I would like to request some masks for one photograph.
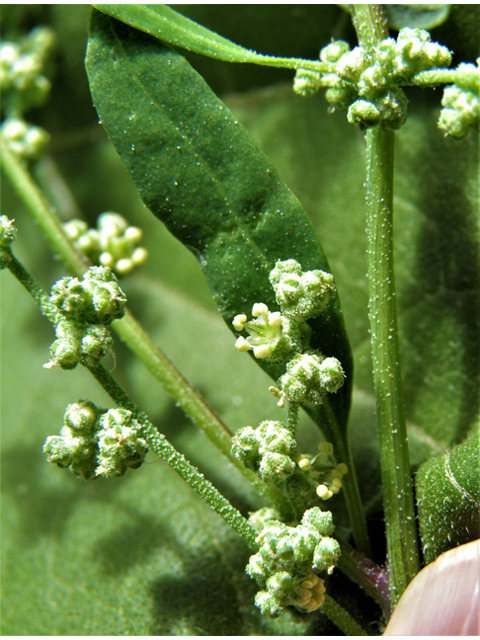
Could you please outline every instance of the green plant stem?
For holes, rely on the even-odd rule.
[[[8,257],[5,261],[8,269],[24,287],[34,299],[39,307],[43,315],[45,315],[55,327],[57,323],[57,312],[53,305],[50,303],[49,298],[45,291],[41,288],[30,274],[11,252],[9,252]]]
[[[370,634],[334,599],[326,593],[325,598],[321,610],[345,635],[352,636],[366,636]]]
[[[288,519],[291,515],[291,507],[279,491],[263,483],[256,474],[230,455],[230,432],[224,423],[198,392],[184,377],[161,349],[155,344],[128,310],[125,317],[112,323],[112,326],[122,340],[142,362],[147,369],[157,380],[186,414],[255,488],[259,494],[263,496]],[[54,252],[72,275],[81,278],[86,270],[91,264],[82,254],[75,249],[63,230],[61,222],[45,196],[26,168],[7,147],[0,134],[0,156],[3,170],[52,247]]]
[[[255,529],[205,477],[199,470],[195,467],[159,432],[139,409],[109,372],[100,363],[92,365],[85,362],[84,364],[109,395],[116,404],[132,412],[141,426],[140,433],[158,456],[176,471],[195,492],[241,536],[253,551],[258,551],[256,540],[258,534]]]
[[[367,225],[368,247],[369,311],[372,354],[380,447],[380,458],[392,606],[394,606],[420,568],[413,493],[401,374],[395,291],[393,252],[393,194],[394,132],[385,130],[377,126],[367,132]],[[354,9],[354,21],[361,45],[370,48],[385,36],[386,27],[381,28],[378,5],[351,5]]]

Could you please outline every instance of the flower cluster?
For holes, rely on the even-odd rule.
[[[317,351],[312,350],[297,355],[287,364],[286,373],[278,380],[279,389],[273,387],[269,388],[279,399],[279,406],[283,406],[286,399],[292,402],[298,402],[310,407],[322,404],[327,393],[334,393],[340,389],[344,382],[345,376],[343,369],[337,358],[324,356]]]
[[[51,361],[44,366],[50,368],[58,364],[63,369],[73,369],[83,357],[92,363],[105,355],[112,344],[112,340],[108,326],[113,320],[121,318],[125,312],[126,298],[110,268],[106,267],[92,267],[86,273],[82,281],[71,277],[60,279],[52,288],[49,300],[57,311],[56,338],[51,347]]]
[[[136,267],[144,264],[148,256],[147,249],[138,246],[143,234],[140,228],[128,225],[127,221],[119,214],[112,212],[105,212],[98,217],[96,230],[89,228],[86,222],[76,219],[70,221],[64,225],[64,230],[69,238],[77,248],[88,256],[94,264],[99,264],[110,268],[119,276],[128,274]]]
[[[277,520],[265,518],[256,520],[263,526],[257,538],[259,551],[250,558],[246,571],[261,586],[261,591],[257,593],[255,601],[263,613],[267,613],[277,617],[286,606],[293,606],[303,612],[312,612],[323,605],[325,589],[324,582],[317,574],[323,571],[331,573],[340,555],[340,548],[338,542],[330,537],[334,529],[331,512],[321,512],[317,506],[305,512],[299,525],[295,527],[288,526]]]
[[[75,476],[85,479],[93,479],[100,475],[109,476],[117,476],[124,475],[128,468],[138,468],[143,462],[148,450],[147,442],[137,434],[137,425],[131,412],[124,409],[116,409],[107,411],[97,408],[92,402],[81,400],[68,406],[64,418],[64,424],[58,436],[48,436],[43,449],[47,456],[48,461],[62,468],[68,467]]]
[[[271,362],[284,361],[301,348],[302,342],[302,335],[297,326],[279,312],[270,312],[267,306],[263,303],[254,303],[252,310],[253,321],[247,321],[246,314],[238,314],[231,323],[237,331],[246,330],[250,335],[246,338],[240,335],[234,346],[241,352],[252,350],[256,359],[263,359],[268,358]]]
[[[4,120],[0,127],[1,134],[8,148],[21,160],[27,162],[32,162],[38,159],[46,149],[50,140],[50,135],[42,128],[34,125],[30,125],[21,118],[13,117],[9,117]]]
[[[50,82],[44,74],[47,61],[53,45],[54,38],[51,30],[44,27],[37,27],[26,36],[18,42],[4,41],[0,44],[0,93],[2,97],[2,112],[6,116],[0,128],[1,134],[10,150],[23,161],[30,162],[36,160],[44,151],[50,140],[50,136],[44,129],[27,123],[23,117],[25,111],[43,104],[47,98],[51,87]]]
[[[49,81],[44,75],[46,63],[54,42],[53,32],[49,29],[44,27],[37,27],[26,36],[18,42],[4,40],[0,46],[0,91],[2,95],[2,110],[9,116],[19,116],[30,108],[42,105],[47,97],[51,86]]]
[[[280,311],[271,312],[265,303],[257,303],[253,305],[252,314],[256,320],[248,322],[246,314],[237,314],[231,323],[237,331],[247,330],[249,337],[239,336],[234,346],[240,351],[252,350],[256,358],[267,359],[272,362],[287,362],[296,354],[301,353],[309,347],[310,329],[306,321],[322,312],[336,292],[333,275],[320,270],[302,272],[301,264],[291,259],[284,261],[278,261],[270,273],[270,279]]]
[[[297,72],[294,87],[295,91],[302,95],[308,95],[323,87],[327,88],[326,97],[332,108],[348,109],[348,121],[367,129],[378,124],[387,129],[397,129],[405,122],[407,99],[401,87],[412,83],[412,78],[422,71],[449,66],[451,62],[451,54],[447,48],[431,41],[430,35],[426,30],[405,28],[400,31],[396,40],[392,38],[384,39],[372,52],[367,52],[361,46],[351,50],[346,42],[341,41],[331,43],[321,51],[320,58],[325,66],[325,72],[316,72],[301,70]]]
[[[257,472],[265,482],[282,485],[287,478],[294,473],[296,466],[294,460],[297,449],[296,440],[282,422],[269,420],[261,423],[256,430],[249,426],[240,429],[232,439],[232,455],[243,462],[245,466]]]
[[[456,70],[454,84],[445,88],[442,100],[442,109],[438,125],[447,134],[459,139],[463,138],[468,134],[470,127],[480,130],[480,57],[475,64],[460,64]]]
[[[331,299],[335,296],[336,290],[333,275],[320,270],[314,270],[303,272],[301,266],[297,261],[291,259],[284,261],[278,261],[270,274],[269,278],[275,292],[277,302],[281,309],[283,315],[298,322],[303,322],[322,313]]]

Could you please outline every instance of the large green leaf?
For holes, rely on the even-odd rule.
[[[197,256],[223,317],[229,326],[236,313],[248,312],[254,302],[263,301],[271,307],[276,307],[268,276],[276,261],[292,258],[300,262],[304,270],[321,268],[328,271],[329,267],[317,236],[300,203],[281,181],[270,163],[235,117],[215,95],[182,56],[142,33],[96,11],[93,13],[87,59],[87,66],[94,102],[104,127],[123,161],[131,173],[142,198],[155,215]],[[351,359],[340,307],[337,299],[321,317],[312,322],[312,346],[326,354],[338,357],[345,369],[348,383],[332,399],[339,423],[346,428],[351,388]],[[275,379],[281,372],[281,367],[261,364]]]
[[[476,430],[465,444],[456,447],[444,455],[432,458],[422,465],[416,474],[416,489],[421,539],[425,561],[429,563],[435,560],[439,555],[452,548],[480,538],[480,431]]]

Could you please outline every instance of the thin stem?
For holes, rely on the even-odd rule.
[[[368,248],[369,312],[371,336],[371,344],[375,386],[385,520],[392,606],[394,606],[420,568],[413,494],[401,374],[395,290],[393,255],[393,193],[394,133],[377,127],[367,131],[367,226]],[[371,49],[386,32],[386,26],[380,26],[376,5],[352,5],[354,12],[354,22],[361,46]]]
[[[352,636],[366,636],[370,634],[333,598],[327,594],[325,594],[325,599],[321,610],[345,635]]]
[[[142,362],[147,369],[165,389],[193,422],[209,438],[260,494],[270,501],[275,508],[288,519],[291,515],[291,509],[288,502],[278,490],[265,484],[256,474],[230,455],[230,431],[216,413],[199,393],[184,377],[166,355],[151,339],[131,313],[127,310],[126,315],[120,320],[115,321],[112,326],[121,339]],[[27,170],[10,151],[0,135],[0,155],[2,167],[13,186],[44,234],[54,251],[65,266],[74,276],[81,278],[91,263],[75,249],[63,230],[61,222],[43,193]]]
[[[256,530],[204,476],[199,470],[195,467],[159,432],[139,409],[109,372],[100,364],[91,365],[87,363],[83,363],[110,396],[116,404],[131,411],[141,426],[140,432],[150,446],[160,458],[176,471],[199,496],[239,534],[253,551],[258,551],[256,540],[258,534]]]
[[[358,585],[379,604],[386,619],[390,616],[391,608],[389,585],[388,571],[359,553],[345,541],[338,539],[341,549],[341,554],[336,567]]]
[[[4,255],[5,265],[9,270],[31,295],[33,297],[40,309],[42,314],[46,316],[51,321],[54,326],[56,326],[58,319],[56,310],[49,300],[49,298],[45,291],[41,288],[30,274],[11,252],[8,252],[8,257]]]

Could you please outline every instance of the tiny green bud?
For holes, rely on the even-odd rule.
[[[95,404],[89,401],[84,400],[80,400],[68,406],[64,416],[64,424],[75,433],[92,434],[95,430],[95,424],[100,413]]]
[[[323,62],[333,64],[337,63],[341,57],[350,51],[350,45],[345,41],[341,40],[333,41],[321,50],[320,54],[320,58]]]
[[[333,276],[321,270],[302,272],[301,265],[293,259],[283,261],[278,261],[269,276],[276,295],[276,299],[281,309],[282,314],[297,321],[304,321],[311,317],[315,317],[323,311],[336,291]]]

